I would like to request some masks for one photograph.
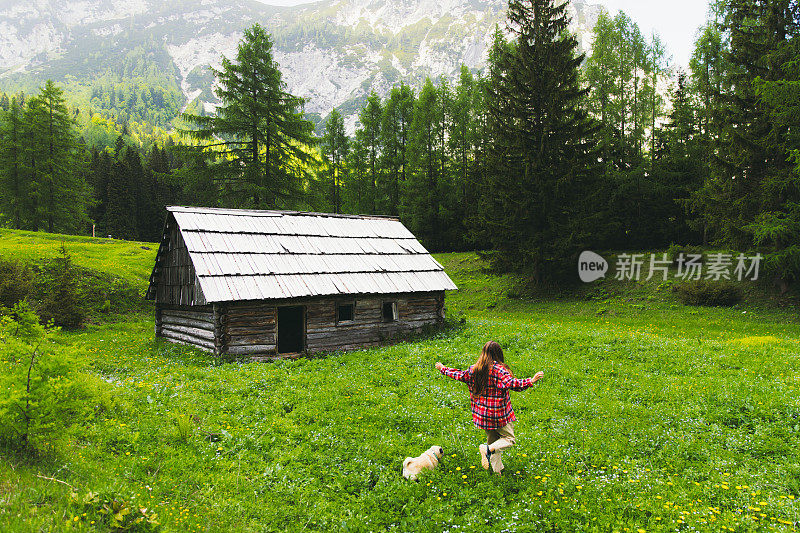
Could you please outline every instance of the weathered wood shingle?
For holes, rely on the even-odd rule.
[[[431,292],[457,289],[442,267],[397,219],[293,212],[237,210],[187,207],[169,207],[167,226],[176,225],[199,284],[197,304],[232,301],[298,298],[317,296]],[[150,282],[148,298],[155,298],[160,277],[167,271],[168,239],[165,234]]]

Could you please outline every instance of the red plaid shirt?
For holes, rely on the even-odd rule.
[[[502,366],[495,363],[492,367],[486,389],[478,397],[472,393],[473,369],[472,365],[468,370],[461,370],[444,367],[439,371],[446,376],[465,383],[469,385],[473,419],[473,423],[478,427],[484,429],[498,429],[517,419],[516,418],[509,397],[509,390],[521,391],[531,387],[534,383],[533,378],[520,379],[514,378],[510,372]]]

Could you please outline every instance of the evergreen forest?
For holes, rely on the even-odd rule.
[[[462,68],[457,82],[427,78],[419,89],[400,82],[384,98],[373,92],[366,98],[353,133],[349,133],[340,109],[330,112],[320,136],[304,111],[304,99],[288,93],[273,52],[273,38],[257,23],[245,32],[236,53],[213,72],[219,105],[213,113],[181,108],[178,92],[147,84],[146,53],[126,58],[118,68],[142,71],[142,83],[122,86],[111,72],[82,105],[71,105],[62,88],[49,81],[35,94],[0,94],[0,224],[9,228],[148,241],[159,241],[167,204],[398,216],[431,252],[483,250],[497,269],[522,272],[537,282],[563,282],[582,250],[662,250],[674,244],[763,253],[768,270],[786,287],[800,276],[800,7],[794,0],[717,0],[699,34],[688,70],[675,67],[658,35],[647,35],[623,12],[601,15],[594,30],[594,45],[589,56],[581,54],[564,6],[553,0],[509,0],[506,25],[495,32],[485,71]]]

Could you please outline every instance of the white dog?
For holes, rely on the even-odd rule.
[[[407,457],[403,462],[402,476],[408,479],[415,480],[420,473],[424,470],[432,470],[438,465],[443,453],[443,449],[439,446],[433,446],[417,458]]]

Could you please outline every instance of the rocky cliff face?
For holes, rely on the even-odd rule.
[[[11,88],[49,78],[64,83],[90,85],[110,72],[123,79],[129,67],[119,71],[121,58],[137,63],[136,72],[148,69],[140,63],[150,61],[159,74],[171,80],[189,102],[195,100],[211,112],[215,103],[207,66],[219,66],[221,56],[233,57],[243,29],[258,21],[271,32],[275,41],[275,54],[290,92],[308,98],[306,111],[322,119],[336,106],[344,112],[352,129],[354,114],[372,89],[382,96],[401,80],[418,86],[427,76],[455,78],[462,64],[478,70],[485,66],[486,53],[495,25],[503,25],[506,0],[330,0],[289,8],[272,7],[246,0],[211,0],[162,2],[157,0],[12,0],[0,8],[0,86]],[[569,6],[573,27],[584,49],[589,49],[591,31],[602,8],[575,0]],[[138,51],[134,61],[130,59],[132,51]]]

